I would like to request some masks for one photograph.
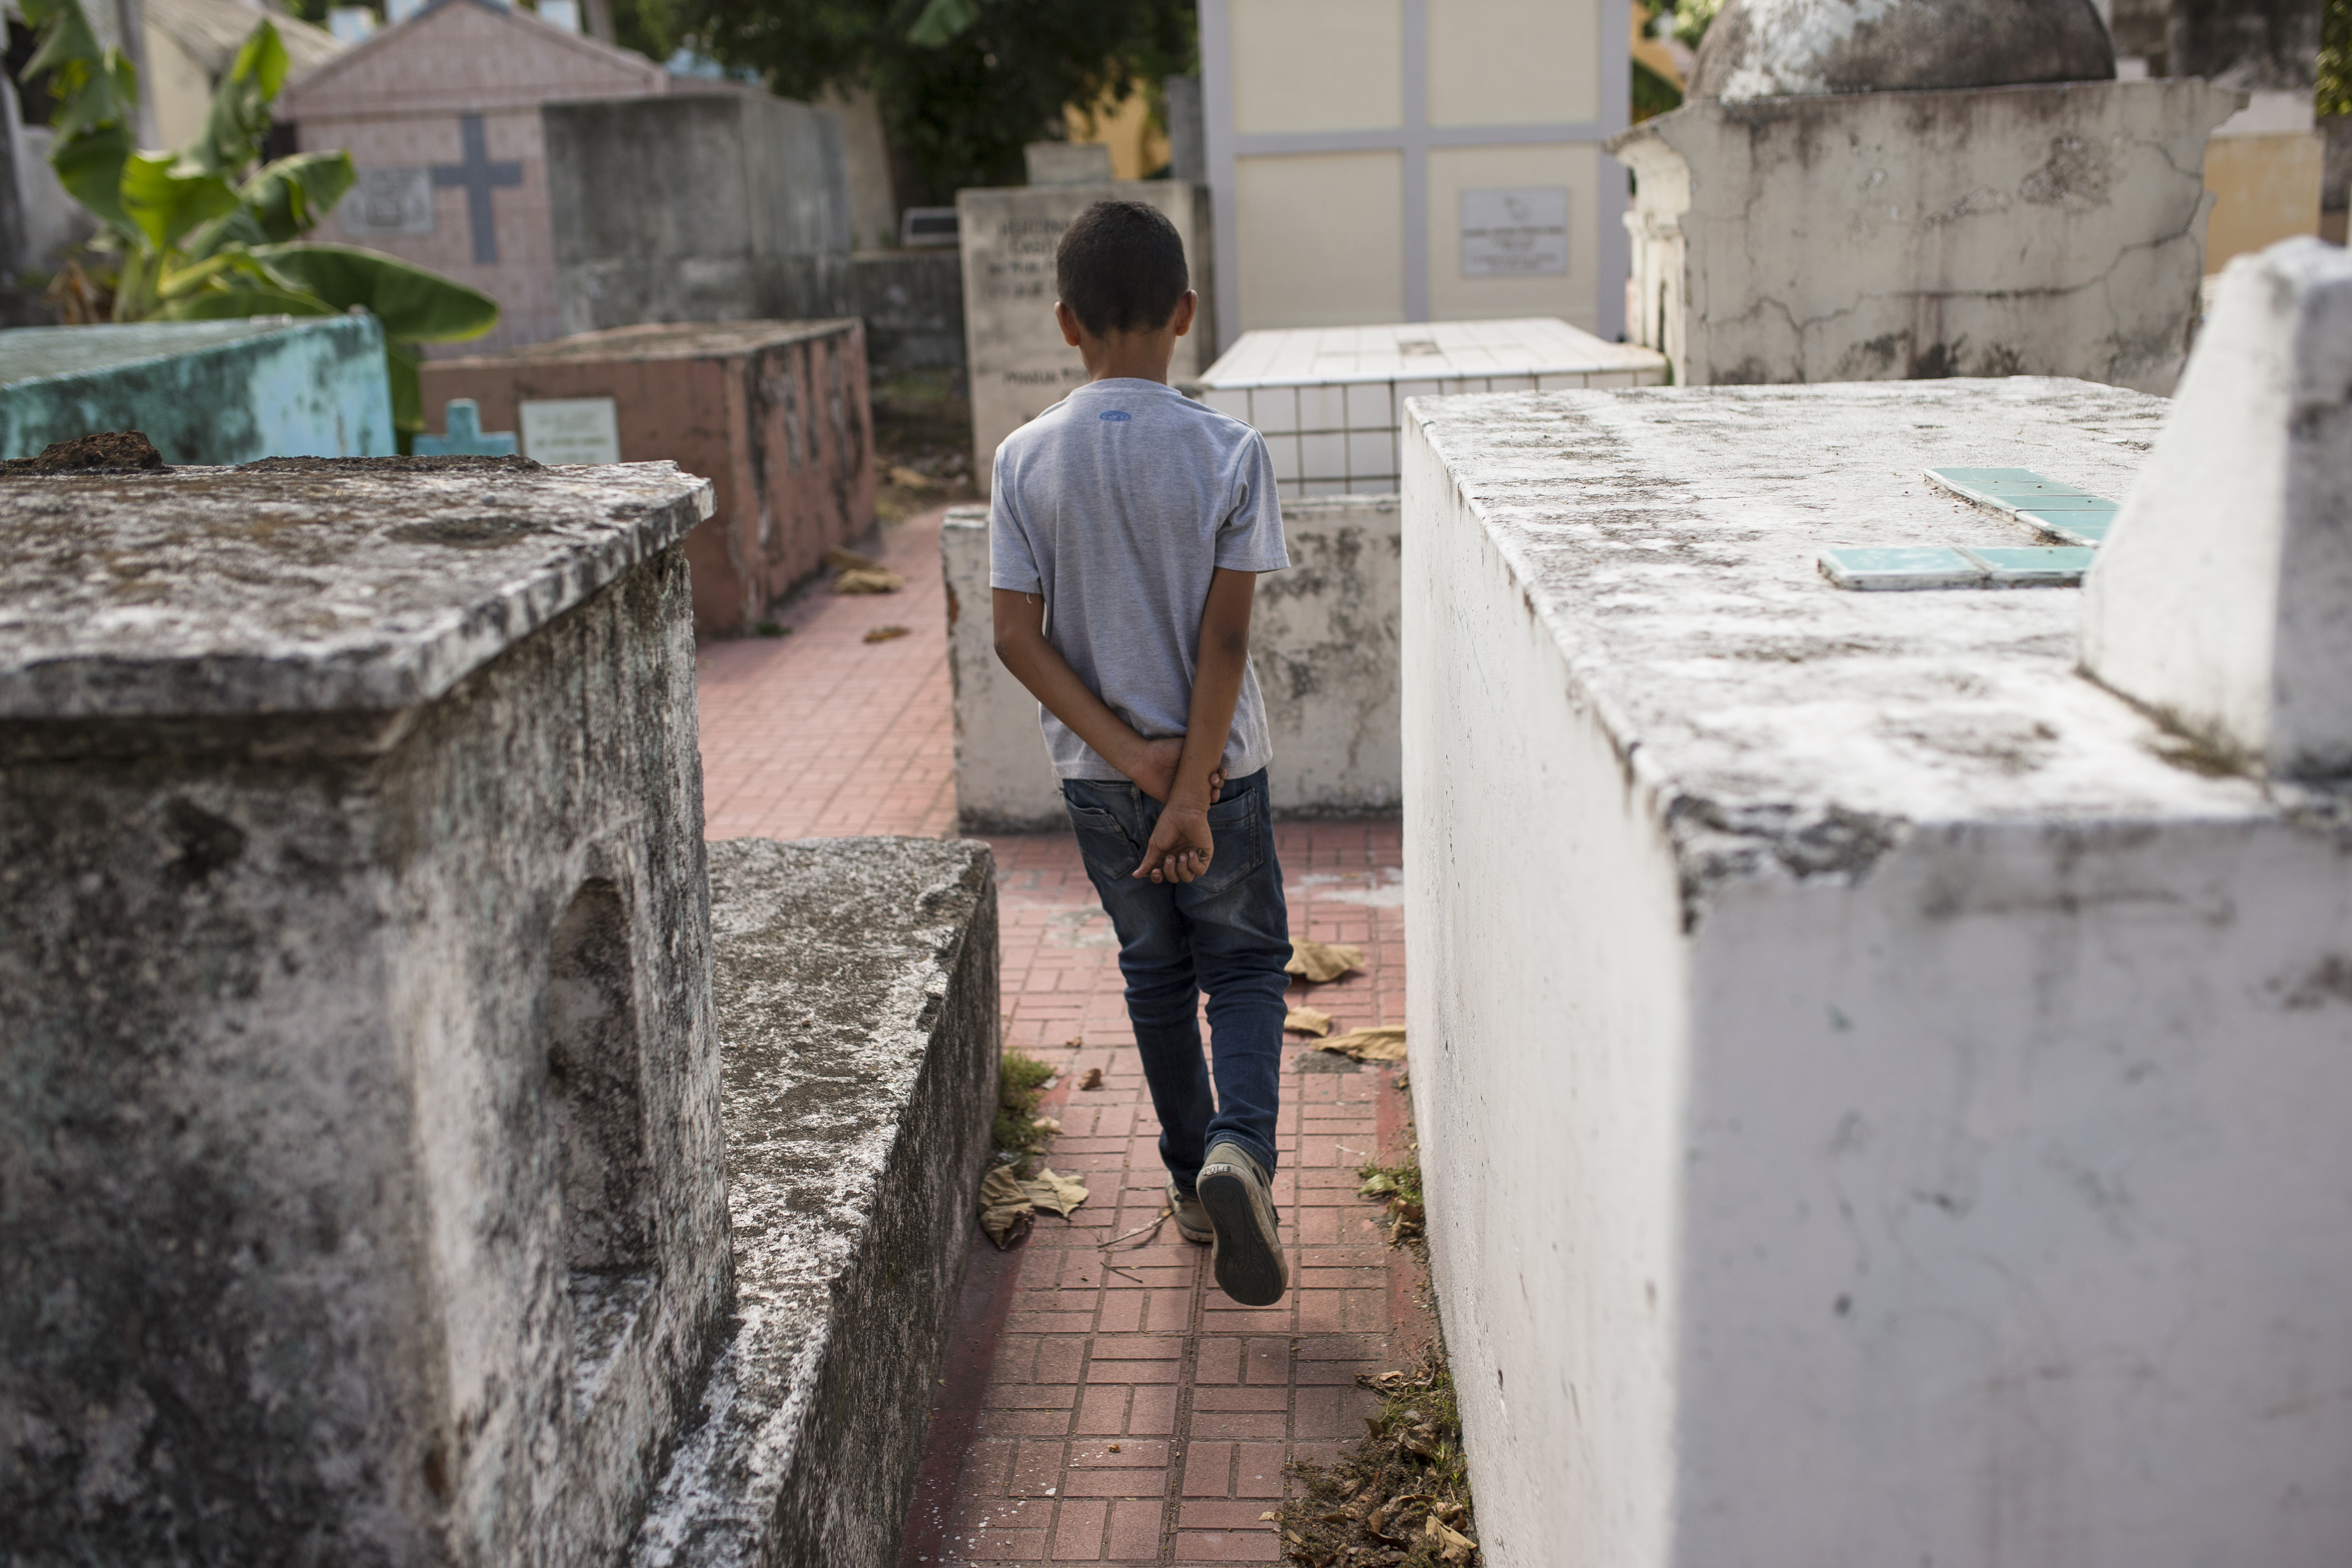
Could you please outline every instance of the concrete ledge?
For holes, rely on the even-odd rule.
[[[1402,800],[1399,706],[1400,507],[1396,496],[1355,495],[1284,503],[1284,519],[1292,568],[1259,579],[1251,649],[1273,738],[1272,800],[1276,814],[1292,819],[1395,812]],[[1068,822],[1039,731],[1036,702],[998,662],[992,648],[986,507],[950,508],[940,536],[950,606],[959,826],[966,832],[1065,831]]]
[[[986,1153],[998,1056],[997,908],[991,852],[982,844],[903,838],[781,842],[746,839],[710,844],[716,1014],[724,1059],[724,1113],[738,1301],[730,1334],[629,1557],[644,1568],[823,1563],[834,1568],[894,1563],[966,1257],[971,1200]]]

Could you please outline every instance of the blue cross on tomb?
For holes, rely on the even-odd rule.
[[[451,399],[445,404],[445,435],[420,434],[414,440],[413,448],[415,455],[513,455],[518,454],[519,442],[514,433],[483,433],[479,427],[479,411],[476,399]]]
[[[519,187],[522,183],[521,163],[517,161],[492,161],[488,158],[483,116],[478,113],[459,116],[463,162],[454,164],[435,164],[430,171],[436,187],[461,187],[466,191],[473,260],[478,264],[494,264],[499,260],[492,190]]]

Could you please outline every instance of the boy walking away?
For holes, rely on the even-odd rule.
[[[1270,455],[1255,430],[1181,396],[1165,382],[1177,339],[1190,330],[1197,308],[1178,234],[1166,217],[1143,203],[1106,201],[1088,209],[1067,229],[1057,249],[1058,322],[1091,379],[1004,441],[995,458],[991,538],[995,647],[1004,664],[1042,703],[1041,722],[1088,874],[1117,932],[1130,1021],[1154,1106],[1178,1228],[1188,1240],[1214,1244],[1214,1276],[1227,1295],[1249,1306],[1277,1302],[1288,1283],[1271,1194],[1289,936],[1267,800],[1268,730],[1246,646],[1255,574],[1288,566]],[[1202,990],[1213,1037],[1214,1099],[1196,1021]]]

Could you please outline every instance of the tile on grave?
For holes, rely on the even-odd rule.
[[[1913,591],[1981,587],[1987,580],[1988,571],[1952,547],[1924,547],[1836,548],[1823,550],[1819,559],[1820,570],[1837,587],[1853,591]]]
[[[2093,560],[2095,552],[2088,547],[2055,546],[2004,548],[1964,547],[1959,552],[1983,568],[1991,584],[1998,587],[2048,586],[2077,586]]]
[[[2017,513],[2020,518],[2048,536],[2061,539],[2067,544],[2095,549],[2104,543],[2119,508],[2111,506],[2102,510],[2062,510],[2040,507]]]

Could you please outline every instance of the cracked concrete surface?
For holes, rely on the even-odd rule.
[[[1691,104],[1622,133],[1608,145],[1639,177],[1632,231],[1641,340],[1668,353],[1680,386],[2022,374],[2074,376],[2147,392],[2168,392],[2184,360],[2203,267],[2205,138],[2243,96],[2189,79],[1791,97]]]

